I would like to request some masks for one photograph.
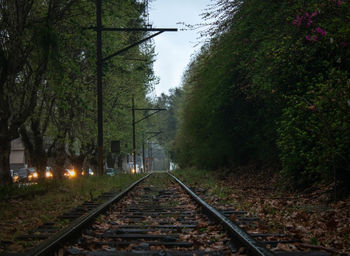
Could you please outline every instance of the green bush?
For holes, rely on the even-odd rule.
[[[291,178],[295,185],[300,186],[304,186],[308,184],[318,182],[341,181],[344,187],[349,187],[350,173],[350,119],[349,88],[347,88],[347,72],[337,72],[330,74],[330,80],[323,84],[316,85],[303,97],[294,97],[290,101],[289,106],[285,108],[279,126],[278,133],[279,135],[277,143],[281,152],[280,157],[283,167],[283,172],[286,176]]]
[[[184,78],[184,94],[179,118],[180,122],[176,143],[176,158],[182,167],[194,165],[199,168],[211,168],[230,167],[251,162],[272,161],[281,163],[282,171],[295,187],[303,187],[320,182],[342,182],[342,188],[349,188],[350,168],[350,28],[350,1],[317,0],[303,1],[254,1],[233,1],[220,4],[219,13],[226,18],[221,24],[211,40],[191,63]],[[233,11],[223,13],[223,9]]]

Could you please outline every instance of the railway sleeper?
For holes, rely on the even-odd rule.
[[[166,190],[155,186],[140,185],[137,189],[128,193],[129,198],[111,207],[108,212],[89,228],[84,230],[82,236],[73,243],[66,243],[64,247],[59,250],[64,252],[58,255],[169,255],[229,255],[237,252],[242,245],[235,247],[240,243],[233,238],[214,228],[218,238],[211,238],[203,241],[203,234],[212,235],[209,233],[201,233],[211,231],[213,225],[219,226],[216,222],[210,221],[203,213],[203,206],[187,206],[190,201],[184,197],[184,192],[172,181],[170,186],[159,183],[161,187],[167,186]],[[251,217],[247,212],[229,208],[225,209],[220,208],[218,212],[227,217],[234,215],[239,226],[253,226],[260,221],[258,217]],[[272,247],[276,246],[280,243],[292,243],[299,242],[283,234],[250,234],[250,236],[261,240],[259,244],[266,244]],[[260,250],[264,250],[264,255],[295,256],[325,256],[331,254],[320,252],[294,252],[277,251],[273,253],[262,246]],[[78,207],[75,211],[65,214],[75,216],[84,211]],[[114,193],[105,193],[98,198],[106,198],[113,197]],[[94,203],[86,202],[82,207],[90,208]],[[246,249],[242,251],[250,256],[251,248]],[[208,223],[203,226],[203,222]]]
[[[72,255],[76,255],[97,256],[191,256],[195,255],[200,256],[220,256],[225,255],[225,251],[201,251],[197,250],[193,251],[178,251],[180,250],[173,251],[165,250],[167,251],[162,250],[152,251],[137,250],[127,251],[98,251],[88,252],[80,251],[76,249],[72,249],[68,251]]]

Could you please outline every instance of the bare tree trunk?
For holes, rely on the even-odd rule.
[[[45,154],[45,152],[38,152],[36,156],[35,155],[35,160],[33,161],[33,165],[34,163],[39,176],[39,181],[43,181],[45,180],[46,168],[47,162],[47,158]]]
[[[77,176],[81,176],[82,171],[85,158],[85,155],[81,155],[77,156],[75,155],[70,157],[70,160],[74,167],[76,171]]]
[[[32,120],[31,131],[29,131],[23,126],[20,130],[21,137],[26,149],[28,150],[30,159],[33,166],[36,167],[39,176],[39,180],[41,181],[45,179],[45,173],[47,161],[47,155],[44,150],[44,146],[43,137],[39,129],[39,121],[36,122]]]
[[[9,160],[11,148],[11,143],[8,139],[4,138],[3,137],[0,141],[0,185],[8,185],[12,184],[12,179],[10,173],[10,165]]]
[[[64,147],[64,143],[63,145],[58,145],[56,152],[55,164],[54,169],[54,176],[60,179],[62,179],[64,175],[65,161],[66,159]]]
[[[61,179],[64,177],[65,165],[67,157],[66,151],[65,148],[65,144],[66,132],[63,128],[59,133],[57,137],[55,154],[55,158],[54,169],[53,168],[54,173],[54,177]]]

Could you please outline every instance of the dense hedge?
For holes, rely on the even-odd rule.
[[[243,1],[218,2],[218,12],[225,10],[232,10],[220,24],[211,40],[192,61],[184,77],[182,104],[176,141],[176,161],[182,166],[194,166],[212,168],[225,167],[250,162],[271,160],[281,163],[284,175],[288,176],[296,187],[322,181],[333,181],[335,176],[344,181],[349,180],[350,176],[350,57],[350,28],[349,24],[350,3],[346,1],[325,0],[321,1],[312,0],[276,1],[247,0]]]

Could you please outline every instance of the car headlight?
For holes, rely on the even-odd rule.
[[[45,173],[46,178],[48,178],[53,177],[53,174],[49,171]]]
[[[33,178],[38,178],[38,173],[36,172],[33,173]]]
[[[76,172],[73,170],[69,170],[69,176],[74,177],[76,176]]]

